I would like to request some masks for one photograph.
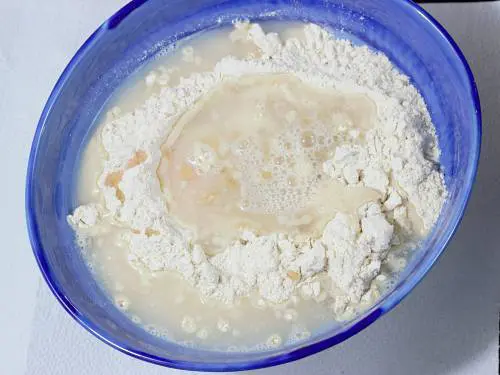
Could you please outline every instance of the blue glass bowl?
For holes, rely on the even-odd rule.
[[[35,134],[28,166],[26,194],[26,210],[29,233],[34,253],[44,277],[53,292],[69,314],[98,338],[124,353],[157,364],[184,369],[222,371],[259,368],[296,360],[339,343],[360,331],[392,308],[414,288],[434,263],[452,236],[462,216],[474,181],[480,149],[481,120],[479,99],[472,74],[461,52],[443,28],[424,11],[412,2],[404,0],[232,0],[135,0],[128,4],[101,26],[82,46],[63,73],[46,104]],[[81,154],[95,127],[96,119],[112,94],[126,78],[165,48],[179,39],[200,31],[229,24],[233,19],[242,17],[256,21],[271,20],[299,20],[323,25],[337,34],[366,44],[385,53],[400,69],[410,77],[425,99],[438,133],[449,196],[435,228],[412,258],[396,284],[374,307],[354,320],[313,336],[305,342],[266,352],[230,353],[185,348],[152,336],[129,320],[116,309],[90,274],[81,257],[65,217],[76,207],[75,188]]]

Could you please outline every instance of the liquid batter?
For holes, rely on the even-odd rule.
[[[177,117],[171,130],[159,148],[161,157],[154,171],[171,221],[190,233],[189,245],[201,246],[208,257],[219,254],[236,241],[241,241],[241,232],[248,232],[261,236],[284,233],[305,243],[321,237],[326,225],[338,214],[347,215],[353,223],[366,220],[358,217],[361,208],[373,202],[391,212],[387,217],[390,223],[407,236],[417,238],[426,231],[410,200],[406,204],[404,214],[406,229],[398,221],[402,210],[393,209],[407,199],[403,191],[389,193],[362,182],[362,172],[349,185],[325,173],[324,163],[338,157],[338,146],[365,147],[367,134],[377,124],[378,106],[369,96],[359,92],[316,87],[304,82],[292,73],[268,74],[250,74],[224,80]],[[322,273],[295,290],[284,303],[271,303],[255,291],[229,305],[204,296],[177,273],[166,270],[152,271],[142,264],[130,261],[125,238],[129,234],[154,238],[162,234],[156,228],[130,228],[104,214],[102,222],[92,233],[92,242],[83,249],[88,262],[118,308],[155,335],[189,346],[195,345],[217,350],[263,350],[303,340],[338,323],[333,320],[328,293],[335,289],[327,273]],[[146,67],[114,97],[102,126],[123,113],[134,111],[151,96],[159,94],[163,87],[174,86],[193,73],[211,71],[219,60],[229,55],[239,58],[253,58],[262,54],[261,50],[244,36],[244,28],[234,31],[226,29],[207,32],[203,36],[180,43],[177,49]],[[95,204],[105,207],[107,202],[96,184],[103,172],[102,163],[108,158],[98,129],[86,148],[82,162],[78,193],[80,205]],[[107,174],[104,179],[105,187],[114,189],[119,205],[130,199],[122,187],[125,173],[148,163],[149,150],[137,149],[128,160],[124,168]],[[266,30],[278,31],[282,41],[293,37],[304,41],[302,24],[266,24]],[[373,279],[370,295],[358,302],[360,310],[371,305],[383,288],[388,274]],[[287,270],[287,282],[298,283],[305,277],[301,269]]]

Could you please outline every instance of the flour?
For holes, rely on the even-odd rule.
[[[73,226],[80,229],[91,228],[97,225],[101,219],[102,209],[101,205],[95,204],[90,204],[86,205],[83,205],[75,209],[72,215],[68,217],[69,223]]]
[[[292,38],[283,42],[275,33],[266,34],[258,24],[237,23],[230,39],[254,44],[259,53],[244,60],[228,56],[217,63],[211,72],[196,73],[180,79],[179,85],[168,86],[169,76],[163,71],[160,93],[151,96],[144,105],[130,113],[112,112],[101,133],[101,142],[108,156],[97,184],[104,197],[105,207],[93,204],[80,207],[67,219],[81,236],[88,234],[88,229],[106,220],[124,229],[123,239],[128,245],[129,260],[135,267],[153,272],[175,271],[198,290],[204,298],[232,303],[239,298],[256,293],[267,303],[283,303],[298,295],[318,301],[330,301],[335,316],[340,317],[358,303],[378,297],[373,281],[381,271],[381,266],[393,247],[411,246],[418,233],[410,217],[410,209],[415,209],[422,222],[423,230],[428,233],[436,221],[446,196],[442,172],[437,168],[439,152],[433,127],[423,100],[406,76],[399,73],[385,56],[331,37],[329,33],[315,25],[304,26],[304,41]],[[292,74],[303,82],[314,87],[367,95],[377,106],[373,127],[369,129],[352,129],[339,125],[341,142],[331,157],[323,163],[322,169],[328,178],[348,187],[362,187],[374,189],[381,197],[361,206],[355,215],[337,212],[327,224],[321,236],[315,238],[278,233],[262,235],[247,231],[241,232],[238,239],[217,254],[209,256],[197,241],[196,233],[181,224],[171,216],[157,172],[162,157],[161,148],[165,140],[173,144],[183,129],[177,125],[180,116],[223,82],[255,74]],[[215,149],[199,143],[194,150],[191,161],[199,173],[211,173],[218,168]],[[157,84],[157,73],[150,73],[145,80],[148,86]],[[183,49],[184,60],[193,61],[194,51]],[[344,118],[332,118],[335,124],[343,124]],[[291,112],[286,119],[295,122],[295,115]],[[300,169],[308,171],[307,162]],[[189,320],[189,329],[195,329]]]
[[[322,239],[327,249],[328,261],[328,271],[329,275],[341,289],[349,291],[349,298],[359,301],[366,290],[367,286],[380,271],[381,262],[390,246],[394,228],[386,219],[378,204],[373,203],[360,208],[360,223],[345,215],[339,213],[326,227]]]

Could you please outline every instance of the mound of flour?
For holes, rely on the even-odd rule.
[[[446,189],[437,162],[439,154],[434,129],[423,100],[407,77],[398,72],[386,57],[365,47],[354,46],[348,41],[334,39],[327,31],[315,25],[305,25],[303,42],[292,38],[283,42],[275,33],[265,34],[258,24],[237,23],[231,37],[253,42],[260,52],[258,57],[239,59],[229,56],[219,61],[212,72],[196,73],[181,79],[179,85],[163,88],[159,94],[151,96],[143,106],[130,113],[116,114],[104,127],[101,134],[102,144],[108,156],[98,185],[104,196],[105,205],[93,204],[79,207],[67,218],[80,236],[97,236],[98,231],[91,230],[106,222],[125,228],[123,238],[128,244],[129,260],[133,265],[152,271],[175,271],[200,291],[203,296],[230,303],[240,296],[247,296],[256,291],[263,300],[273,303],[283,303],[296,294],[330,303],[336,316],[340,317],[361,302],[377,296],[373,281],[381,271],[381,266],[392,248],[408,246],[417,236],[408,215],[413,208],[421,219],[424,231],[428,231],[436,221],[446,196]],[[220,253],[209,257],[195,241],[195,234],[179,225],[169,214],[156,172],[161,156],[160,147],[171,132],[177,119],[199,99],[226,79],[265,73],[291,73],[307,84],[340,91],[364,93],[377,104],[377,112],[374,127],[366,133],[363,144],[348,143],[338,146],[333,158],[324,163],[323,170],[327,176],[349,186],[365,186],[378,190],[383,198],[360,207],[357,220],[339,212],[326,226],[320,238],[292,238],[283,232],[260,236],[250,232],[243,232],[240,239]]]

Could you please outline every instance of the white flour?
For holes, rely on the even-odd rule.
[[[305,298],[330,301],[336,317],[341,317],[363,299],[377,298],[377,291],[371,286],[392,246],[406,246],[420,234],[411,221],[411,211],[415,209],[422,222],[423,232],[428,232],[436,221],[446,195],[442,173],[436,168],[439,154],[434,130],[423,100],[406,76],[399,73],[385,56],[331,37],[329,33],[315,25],[304,26],[305,42],[290,38],[283,43],[276,34],[265,34],[257,24],[237,23],[231,38],[251,40],[261,53],[252,58],[238,59],[229,56],[221,60],[212,72],[196,73],[187,78],[182,78],[177,86],[163,88],[159,95],[152,95],[143,106],[130,113],[115,113],[102,130],[101,139],[108,156],[98,185],[104,195],[105,207],[94,204],[80,207],[68,219],[81,236],[96,236],[94,229],[104,220],[125,229],[123,239],[128,243],[129,262],[153,272],[169,270],[178,272],[206,298],[214,298],[230,304],[238,296],[247,296],[256,291],[262,299],[276,304],[286,301],[298,292]],[[266,73],[291,73],[307,84],[341,91],[367,94],[377,106],[374,127],[366,132],[364,142],[358,142],[356,131],[350,133],[350,139],[336,149],[334,157],[322,164],[325,175],[348,186],[363,186],[376,189],[382,198],[364,205],[358,211],[358,219],[340,212],[327,224],[320,238],[298,238],[281,233],[259,236],[251,232],[243,232],[240,239],[215,256],[208,256],[195,239],[195,234],[180,225],[170,216],[156,172],[161,158],[160,148],[167,138],[174,138],[179,130],[173,128],[180,115],[208,92],[229,78]],[[148,85],[154,84],[155,76],[147,76]],[[193,58],[191,51],[185,57]]]

